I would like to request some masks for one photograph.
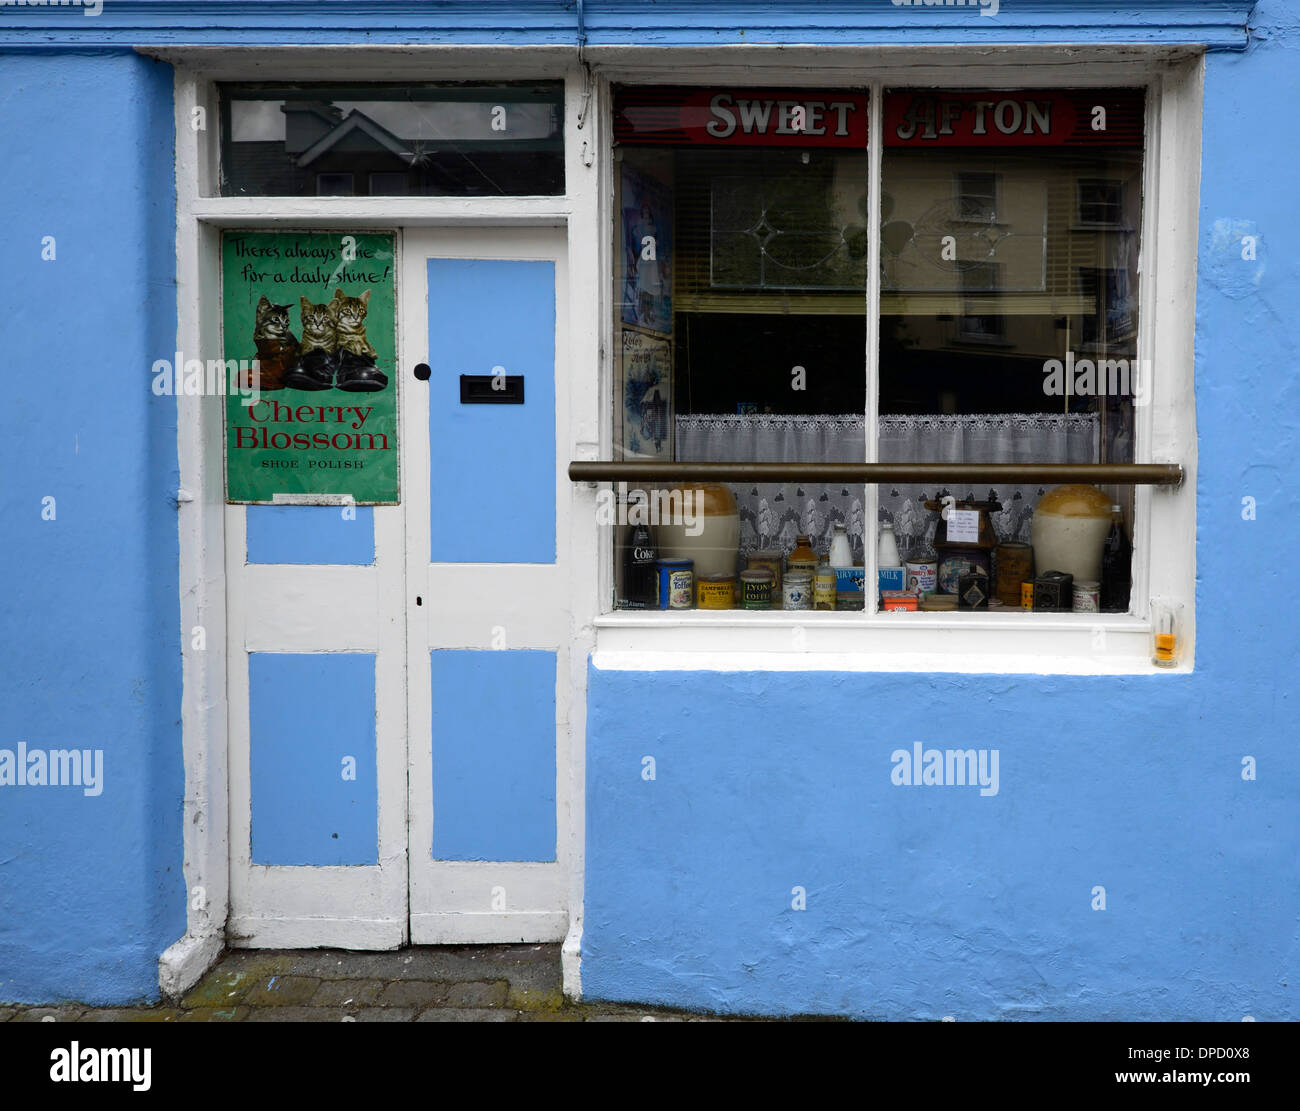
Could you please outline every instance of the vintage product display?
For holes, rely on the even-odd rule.
[[[979,569],[959,576],[957,595],[957,609],[962,610],[987,610],[989,606],[989,576]]]
[[[1100,581],[1103,547],[1112,524],[1112,501],[1096,487],[1082,484],[1068,484],[1054,487],[1040,498],[1032,519],[1032,542],[1036,566],[1041,570],[1055,570],[1069,573],[1077,580]]]
[[[1002,507],[994,500],[958,499],[950,495],[920,503],[938,514],[932,544],[923,540],[912,545],[912,557],[903,561],[892,522],[882,522],[877,538],[877,599],[884,612],[1125,612],[1130,604],[1132,551],[1120,508],[1094,487],[1074,483],[1050,489],[1021,527],[1035,537],[1039,547],[1018,539],[999,540],[991,518]],[[622,583],[619,604],[622,608],[858,611],[868,609],[864,565],[854,562],[845,522],[832,524],[827,551],[820,558],[810,534],[797,533],[789,550],[772,547],[741,553],[735,494],[723,483],[695,483],[656,490],[661,521],[654,529],[638,523],[622,550]]]
[[[788,573],[806,573],[811,576],[815,574],[818,563],[817,555],[812,546],[811,539],[808,535],[799,535],[796,539],[796,546],[786,560],[786,568]]]
[[[657,581],[657,598],[658,608],[679,610],[692,608],[694,603],[694,573],[692,560],[676,558],[660,558],[656,563]]]
[[[1112,524],[1103,548],[1101,580],[1101,608],[1103,612],[1123,613],[1128,611],[1130,602],[1132,571],[1132,546],[1125,530],[1121,507],[1117,505],[1111,505]]]
[[[996,597],[1009,607],[1021,604],[1021,587],[1023,583],[1032,579],[1034,566],[1034,551],[1027,542],[1007,541],[998,545],[995,551],[997,574]]]
[[[881,595],[881,607],[884,612],[918,611],[920,599],[915,593],[904,591],[884,591]]]
[[[837,579],[836,570],[824,561],[818,565],[814,580],[814,609],[822,611],[833,611],[836,607],[836,591]]]
[[[812,578],[805,571],[787,571],[782,584],[782,608],[787,611],[808,610],[812,608],[813,594]]]
[[[658,555],[649,526],[643,522],[634,526],[625,551],[624,568],[624,604],[627,609],[653,609],[657,604],[658,586],[656,563]]]
[[[662,557],[691,559],[697,575],[706,576],[735,573],[740,528],[736,500],[731,490],[722,483],[682,484],[657,493],[661,509],[658,530],[659,553]]]
[[[1073,585],[1073,612],[1082,612],[1095,613],[1100,612],[1100,583],[1096,581],[1076,581]]]
[[[773,577],[771,571],[763,568],[756,568],[743,571],[740,576],[742,609],[748,610],[767,610],[771,608],[773,593]]]
[[[1000,503],[992,501],[965,501],[958,503],[953,497],[945,497],[942,502],[926,501],[926,508],[941,511],[941,518],[936,529],[934,544],[938,561],[938,588],[941,593],[957,594],[960,575],[981,571],[991,579],[993,574],[993,552],[997,542],[988,512],[1002,509]]]
[[[768,571],[772,577],[773,591],[773,598],[779,598],[784,568],[784,554],[779,550],[762,550],[753,552],[747,558],[747,569],[759,569]]]
[[[717,574],[697,577],[697,607],[703,610],[729,610],[734,608],[735,575]]]
[[[1071,612],[1073,604],[1073,585],[1074,579],[1072,574],[1055,570],[1048,570],[1040,573],[1034,581],[1033,606],[1034,610],[1040,612]]]

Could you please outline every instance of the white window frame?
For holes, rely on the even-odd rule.
[[[1183,603],[1182,672],[1194,668],[1196,432],[1194,381],[1195,277],[1203,68],[1201,52],[1184,48],[1090,47],[921,50],[912,48],[836,49],[816,52],[815,66],[796,49],[746,51],[747,67],[735,66],[738,50],[680,52],[671,64],[668,50],[609,47],[587,51],[602,70],[600,113],[602,159],[612,166],[611,84],[735,85],[870,89],[870,196],[881,197],[882,95],[886,88],[1014,88],[1146,86],[1147,98],[1138,357],[1152,368],[1148,403],[1136,410],[1135,463],[1181,463],[1185,481],[1176,489],[1136,486],[1133,537],[1136,553],[1130,614],[918,613],[822,613],[613,610],[613,545],[602,537],[594,667],[618,670],[821,670],[1028,674],[1171,674],[1151,664],[1149,606],[1156,596]],[[868,262],[867,366],[867,458],[877,458],[879,289],[879,235],[872,234]],[[612,459],[614,328],[609,281],[602,281],[601,449],[581,458]],[[614,219],[612,189],[603,187],[597,232],[608,240]],[[866,486],[865,520],[877,520],[877,489]],[[592,524],[584,546],[595,536],[595,482],[585,484]],[[876,581],[876,546],[867,544],[867,582]]]

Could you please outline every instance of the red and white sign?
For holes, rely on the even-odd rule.
[[[1057,90],[956,92],[937,90],[889,91],[884,98],[884,141],[887,147],[1036,147],[1081,146],[1142,147],[1145,93],[1140,89]]]
[[[699,145],[824,147],[866,149],[868,116],[866,93],[785,89],[773,90],[622,86],[615,92],[614,141],[628,145]]]

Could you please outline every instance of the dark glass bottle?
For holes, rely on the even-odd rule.
[[[1103,547],[1101,590],[1101,608],[1103,612],[1127,612],[1130,606],[1132,546],[1124,530],[1119,506],[1112,506],[1113,524]]]
[[[633,529],[625,552],[624,581],[626,608],[635,609],[654,608],[657,604],[657,579],[656,566],[657,552],[649,526],[645,524],[637,524]]]

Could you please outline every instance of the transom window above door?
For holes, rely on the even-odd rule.
[[[221,194],[228,196],[444,196],[555,195],[564,193],[563,140],[563,87],[560,81],[503,85],[220,85],[221,127]]]

